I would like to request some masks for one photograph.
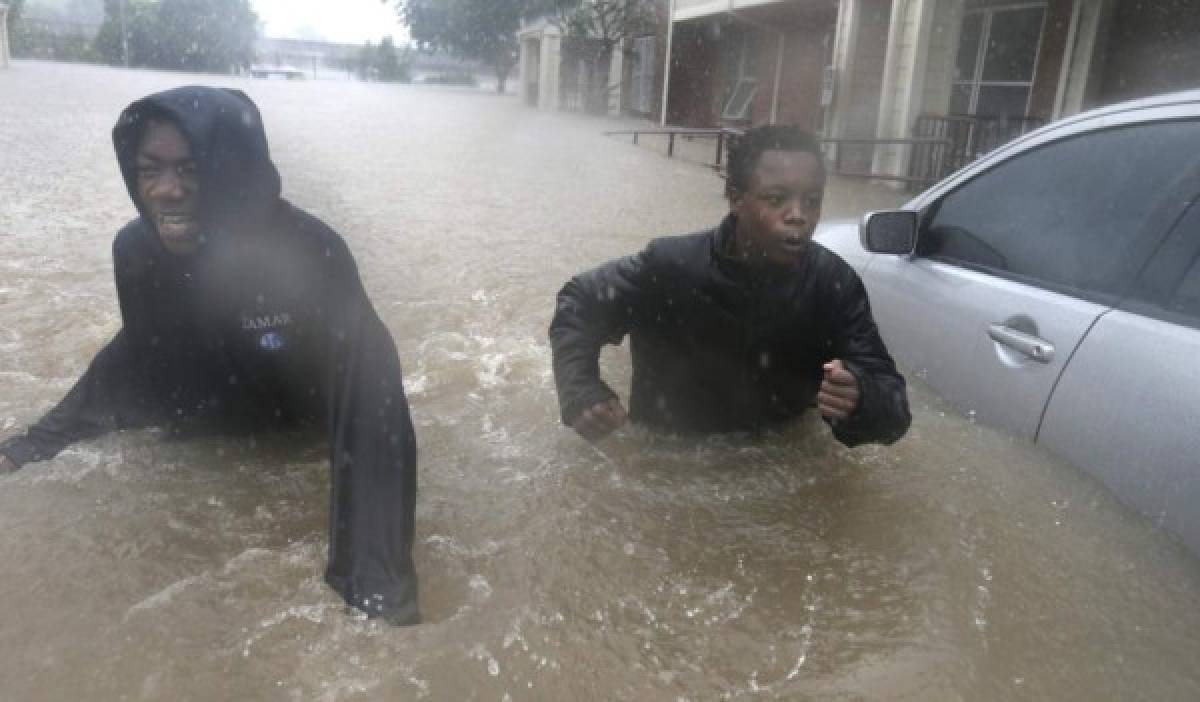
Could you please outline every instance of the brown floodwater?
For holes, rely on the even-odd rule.
[[[18,61],[0,73],[0,436],[20,430],[57,401],[119,325],[109,254],[112,235],[133,214],[112,155],[108,131],[123,105],[148,92],[188,82],[217,82],[245,89],[261,106],[287,197],[340,230],[354,252],[373,303],[397,339],[421,450],[415,559],[421,576],[424,625],[398,629],[360,618],[323,584],[328,480],[323,445],[294,436],[170,442],[155,431],[126,432],[75,446],[55,459],[0,478],[0,700],[714,700],[1196,700],[1200,692],[1200,567],[1192,556],[1077,470],[952,412],[912,376],[913,430],[896,446],[844,449],[811,417],[774,436],[682,440],[626,429],[594,448],[558,424],[545,331],[558,287],[575,271],[637,249],[648,237],[711,226],[724,210],[719,179],[695,159],[665,159],[659,146],[602,136],[616,121],[528,110],[517,99],[475,90],[328,82],[266,82]],[[889,191],[834,181],[828,210],[847,215],[902,199]],[[613,348],[602,363],[617,387],[628,387],[628,353]]]

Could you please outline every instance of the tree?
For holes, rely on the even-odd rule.
[[[402,63],[399,58],[392,37],[387,35],[381,41],[377,49],[377,67],[378,79],[383,82],[409,82],[409,67],[407,62]]]
[[[19,21],[25,0],[6,0],[6,4],[8,5],[8,19],[10,30],[13,25]]]
[[[516,64],[519,50],[517,35],[521,20],[529,11],[529,0],[396,0],[395,6],[401,18],[410,29],[411,35],[421,48],[442,50],[484,63],[494,71],[497,79],[497,92],[504,92],[507,77]]]
[[[358,58],[355,72],[361,80],[368,81],[373,79],[376,71],[376,55],[375,47],[368,39],[358,53]]]
[[[363,80],[377,80],[381,82],[410,82],[410,61],[407,54],[401,59],[391,36],[385,36],[377,47],[368,40],[359,51],[357,61],[354,69],[359,78]]]
[[[529,11],[545,15],[568,37],[574,39],[574,49],[586,66],[588,91],[584,98],[585,110],[596,113],[604,113],[607,109],[611,90],[610,73],[613,52],[624,44],[627,39],[653,32],[658,21],[653,0],[531,0],[534,4]]]
[[[96,49],[110,63],[123,63],[127,57],[129,65],[171,69],[226,73],[249,66],[253,58],[253,49],[258,18],[246,0],[106,0],[104,21],[95,41]]]
[[[209,72],[228,73],[240,68],[248,68],[253,61],[257,16],[247,0],[162,0],[159,6],[160,50],[160,67]]]
[[[24,3],[24,0],[5,0],[8,7],[7,19],[8,43],[15,50],[19,43],[17,25],[19,24]]]
[[[105,18],[93,42],[95,48],[103,60],[113,65],[122,64],[133,66],[156,66],[158,61],[157,48],[157,4],[148,0],[105,0]]]

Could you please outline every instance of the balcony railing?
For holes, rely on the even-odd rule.
[[[932,182],[939,180],[1013,139],[1044,125],[1046,120],[1038,117],[998,117],[955,115],[935,115],[926,114],[918,116],[913,136],[920,139],[940,139],[949,142],[948,148],[942,152],[923,147],[915,147],[909,162],[909,176],[928,179]]]

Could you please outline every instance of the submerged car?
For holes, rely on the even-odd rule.
[[[1181,538],[1190,551],[1200,552],[1200,90],[1114,105],[1065,119],[1007,144],[923,192],[898,210],[871,213],[860,222],[831,222],[819,228],[815,239],[850,262],[864,279],[881,332],[897,360],[955,406],[979,421],[1043,445],[1106,484],[1118,497]]]

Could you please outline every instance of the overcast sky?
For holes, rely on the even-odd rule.
[[[359,44],[369,40],[376,43],[384,36],[392,35],[397,44],[407,43],[407,29],[399,22],[392,1],[385,3],[378,0],[250,0],[264,26],[264,36],[275,38],[321,39],[334,42]]]

